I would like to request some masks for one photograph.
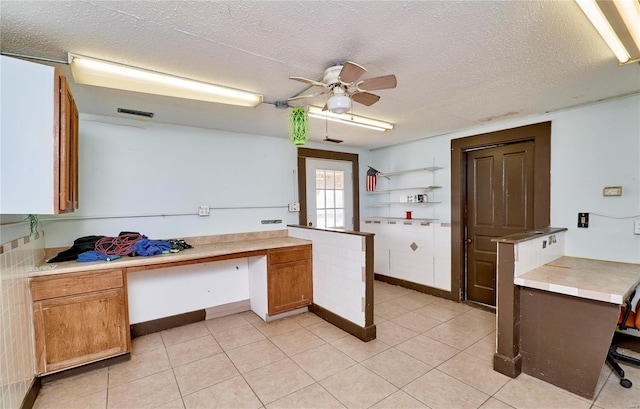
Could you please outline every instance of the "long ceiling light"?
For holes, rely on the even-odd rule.
[[[334,113],[327,110],[323,111],[321,107],[313,106],[309,106],[308,115],[315,118],[324,119],[335,122],[357,126],[378,131],[385,131],[393,129],[394,124],[387,122],[347,113],[339,114]]]
[[[615,0],[611,1],[581,0],[575,0],[609,47],[614,53],[619,61],[619,65],[640,61],[640,5],[638,0]]]
[[[263,99],[262,95],[254,93],[198,81],[107,61],[69,53],[69,62],[74,79],[76,83],[173,97],[249,107],[254,107],[261,103]]]

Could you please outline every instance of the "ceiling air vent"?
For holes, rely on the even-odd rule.
[[[155,113],[142,111],[122,108],[118,108],[117,111],[119,113],[123,113],[133,115],[146,117],[151,118],[153,118],[154,114]]]

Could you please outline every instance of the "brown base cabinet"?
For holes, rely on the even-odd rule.
[[[269,250],[267,257],[268,266],[267,271],[267,286],[268,314],[271,315],[307,306],[312,303],[312,254],[311,245],[306,245],[281,249]]]
[[[122,270],[115,269],[98,272],[87,272],[35,277],[30,281],[33,306],[37,374],[42,375],[74,367],[102,359],[131,352],[128,314],[127,310],[125,277]]]

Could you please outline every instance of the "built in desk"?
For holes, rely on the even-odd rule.
[[[620,306],[640,282],[640,265],[569,257],[561,257],[514,278],[514,285],[519,286],[520,314],[520,352],[523,372],[589,399],[593,398],[598,380],[614,333],[620,311]]]

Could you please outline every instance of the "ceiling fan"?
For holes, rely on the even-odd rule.
[[[329,93],[330,95],[323,109],[339,114],[346,112],[350,109],[352,100],[366,106],[370,106],[379,100],[380,96],[370,93],[369,91],[388,89],[396,88],[397,82],[394,74],[360,80],[366,71],[365,68],[353,62],[348,61],[341,65],[332,66],[325,69],[322,81],[316,81],[301,77],[290,77],[290,79],[305,83],[314,86],[323,87],[325,90],[316,93],[296,96],[288,99],[287,102],[305,98],[310,98]]]

